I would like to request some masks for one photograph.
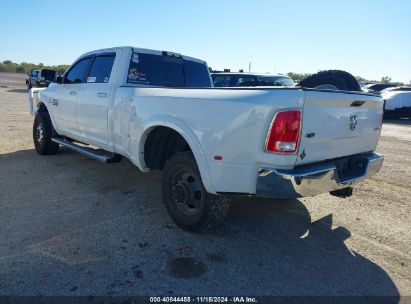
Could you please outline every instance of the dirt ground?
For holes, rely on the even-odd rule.
[[[258,296],[265,295],[351,295],[390,296],[385,303],[408,302],[410,297],[400,300],[400,296],[411,296],[411,220],[410,216],[411,178],[411,120],[388,121],[384,123],[378,151],[386,157],[383,169],[378,175],[360,184],[354,196],[347,199],[340,199],[326,194],[298,200],[282,201],[235,196],[230,214],[225,224],[209,233],[190,234],[176,228],[167,214],[160,195],[160,172],[143,174],[127,160],[111,165],[105,165],[65,149],[54,156],[39,156],[33,148],[31,127],[33,119],[29,114],[26,90],[24,86],[25,75],[0,74],[0,295],[238,295]]]

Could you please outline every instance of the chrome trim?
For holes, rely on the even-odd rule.
[[[322,163],[298,167],[290,170],[285,170],[266,167],[259,168],[256,189],[256,195],[258,196],[287,199],[291,199],[308,196],[312,196],[352,186],[376,174],[381,168],[384,159],[381,155],[374,153],[351,156]],[[342,171],[338,169],[341,166],[347,166],[348,170]]]
[[[37,142],[41,144],[43,143],[44,139],[44,133],[43,124],[41,123],[39,123],[36,129],[35,135],[36,137]]]

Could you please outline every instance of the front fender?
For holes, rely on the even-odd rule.
[[[43,103],[46,107],[48,110],[47,106],[48,106],[46,102],[39,97],[39,92],[45,89],[46,88],[32,88],[30,89],[29,90],[28,97],[30,114],[33,115],[35,115],[40,104]]]
[[[56,123],[53,113],[52,108],[47,100],[47,97],[39,93],[48,88],[33,88],[29,90],[29,104],[30,112],[34,117],[42,104],[45,108],[46,108],[51,120],[52,124],[55,129],[57,129],[58,125]]]
[[[143,152],[147,136],[153,128],[158,127],[167,127],[174,130],[180,134],[186,141],[190,147],[196,160],[201,176],[203,184],[208,193],[216,194],[215,188],[212,181],[209,167],[208,166],[205,155],[204,150],[198,138],[192,129],[182,120],[178,118],[172,116],[164,115],[159,115],[151,118],[144,126],[143,136],[142,136],[140,141],[139,148],[140,164],[145,164]]]

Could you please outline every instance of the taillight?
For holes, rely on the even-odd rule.
[[[276,113],[269,130],[266,141],[266,150],[270,152],[281,153],[295,153],[297,149],[300,136],[301,118],[301,110],[289,110],[287,111],[283,111]]]

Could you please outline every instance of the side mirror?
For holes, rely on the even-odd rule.
[[[61,84],[63,83],[63,77],[59,76],[56,78],[56,83]]]

